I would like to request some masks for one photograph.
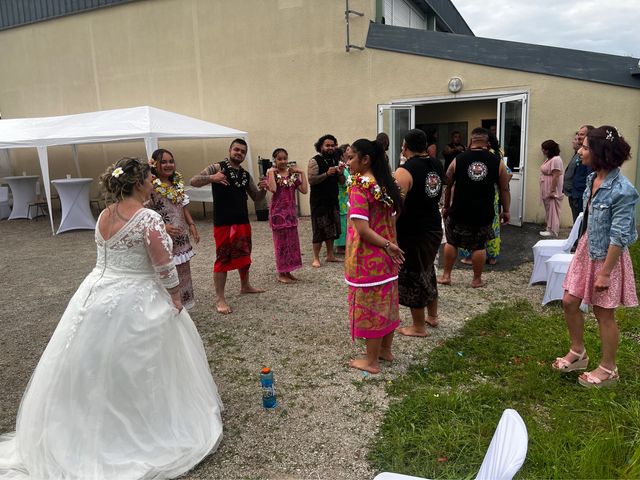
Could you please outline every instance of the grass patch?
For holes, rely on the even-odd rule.
[[[577,384],[577,373],[564,375],[552,370],[549,365],[555,357],[564,354],[569,345],[561,309],[550,309],[549,315],[538,315],[526,301],[494,308],[488,312],[469,321],[459,336],[432,351],[425,363],[414,364],[406,375],[387,387],[388,394],[399,397],[388,409],[379,433],[370,450],[369,458],[376,470],[389,471],[430,478],[475,478],[503,409],[512,407],[519,412],[527,426],[529,437],[527,460],[516,478],[568,479],[583,478],[640,478],[640,312],[636,309],[620,309],[616,312],[622,334],[618,358],[621,383],[613,390],[587,390]],[[587,320],[585,339],[593,369],[600,355],[600,344],[596,322]]]

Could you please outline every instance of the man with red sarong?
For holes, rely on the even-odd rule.
[[[247,145],[244,140],[237,138],[230,144],[228,159],[208,166],[199,174],[190,179],[190,184],[195,187],[211,184],[214,203],[213,231],[216,248],[216,258],[213,269],[215,290],[217,298],[216,306],[218,313],[227,314],[233,312],[225,298],[225,286],[228,271],[239,269],[241,284],[241,293],[260,293],[265,291],[252,286],[249,281],[249,270],[251,262],[251,228],[248,216],[247,197],[250,196],[254,202],[264,199],[266,192],[264,179],[257,187],[248,171],[244,170],[241,165],[247,153]]]

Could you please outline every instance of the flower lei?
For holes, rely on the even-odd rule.
[[[388,207],[392,207],[394,203],[393,199],[388,195],[385,188],[382,188],[368,176],[362,176],[359,174],[353,174],[347,180],[347,190],[349,193],[354,185],[358,185],[371,193],[376,200],[381,202]]]
[[[164,183],[159,179],[153,180],[154,189],[158,194],[166,198],[175,204],[182,203],[185,196],[183,178],[179,172],[174,172],[171,186]]]
[[[295,186],[295,184],[298,180],[300,176],[298,173],[294,173],[287,177],[281,176],[277,170],[275,173],[275,178],[277,185],[285,187]]]

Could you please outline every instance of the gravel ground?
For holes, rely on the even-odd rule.
[[[232,271],[227,284],[228,299],[235,313],[225,316],[215,313],[211,268],[215,259],[210,220],[196,220],[202,239],[192,263],[197,306],[190,312],[203,340],[224,405],[224,439],[218,451],[183,478],[194,479],[371,479],[375,474],[366,460],[368,445],[374,437],[389,400],[385,394],[385,383],[399,377],[414,360],[422,358],[436,345],[455,334],[468,318],[487,310],[490,304],[525,298],[538,305],[544,291],[542,286],[526,287],[532,266],[521,253],[529,251],[539,226],[509,230],[502,235],[514,258],[505,255],[501,265],[486,272],[487,288],[471,290],[471,271],[464,267],[453,270],[453,286],[440,288],[440,326],[426,340],[396,336],[393,349],[397,359],[390,365],[384,363],[381,375],[368,377],[347,367],[348,359],[360,353],[364,344],[351,342],[346,315],[346,293],[341,264],[326,264],[320,269],[311,269],[310,218],[301,218],[299,229],[305,267],[296,273],[300,280],[295,286],[276,283],[271,234],[267,222],[254,222],[252,283],[268,291],[259,295],[239,295],[239,276]],[[33,370],[72,294],[96,261],[92,231],[76,231],[52,237],[48,221],[0,221],[0,257],[4,281],[0,296],[0,432],[13,431],[20,399]],[[264,365],[274,369],[279,406],[275,411],[262,411],[258,372]],[[401,308],[403,324],[410,324],[409,309]]]

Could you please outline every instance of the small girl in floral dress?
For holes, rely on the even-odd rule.
[[[288,167],[288,152],[283,148],[278,148],[273,151],[274,166],[267,171],[267,182],[269,191],[273,193],[273,197],[271,201],[269,221],[272,228],[278,281],[287,284],[297,280],[291,272],[302,267],[302,263],[299,239],[297,227],[298,223],[295,191],[307,194],[307,183],[304,172],[300,169]]]
[[[153,183],[154,189],[147,204],[147,207],[158,212],[162,216],[167,232],[173,240],[173,259],[179,277],[183,307],[190,310],[195,304],[190,267],[190,260],[195,254],[191,245],[189,235],[190,233],[197,244],[200,238],[194,222],[188,208],[189,198],[184,192],[184,185],[182,175],[177,171],[172,153],[164,149],[157,149],[149,162],[152,172],[156,177]]]

